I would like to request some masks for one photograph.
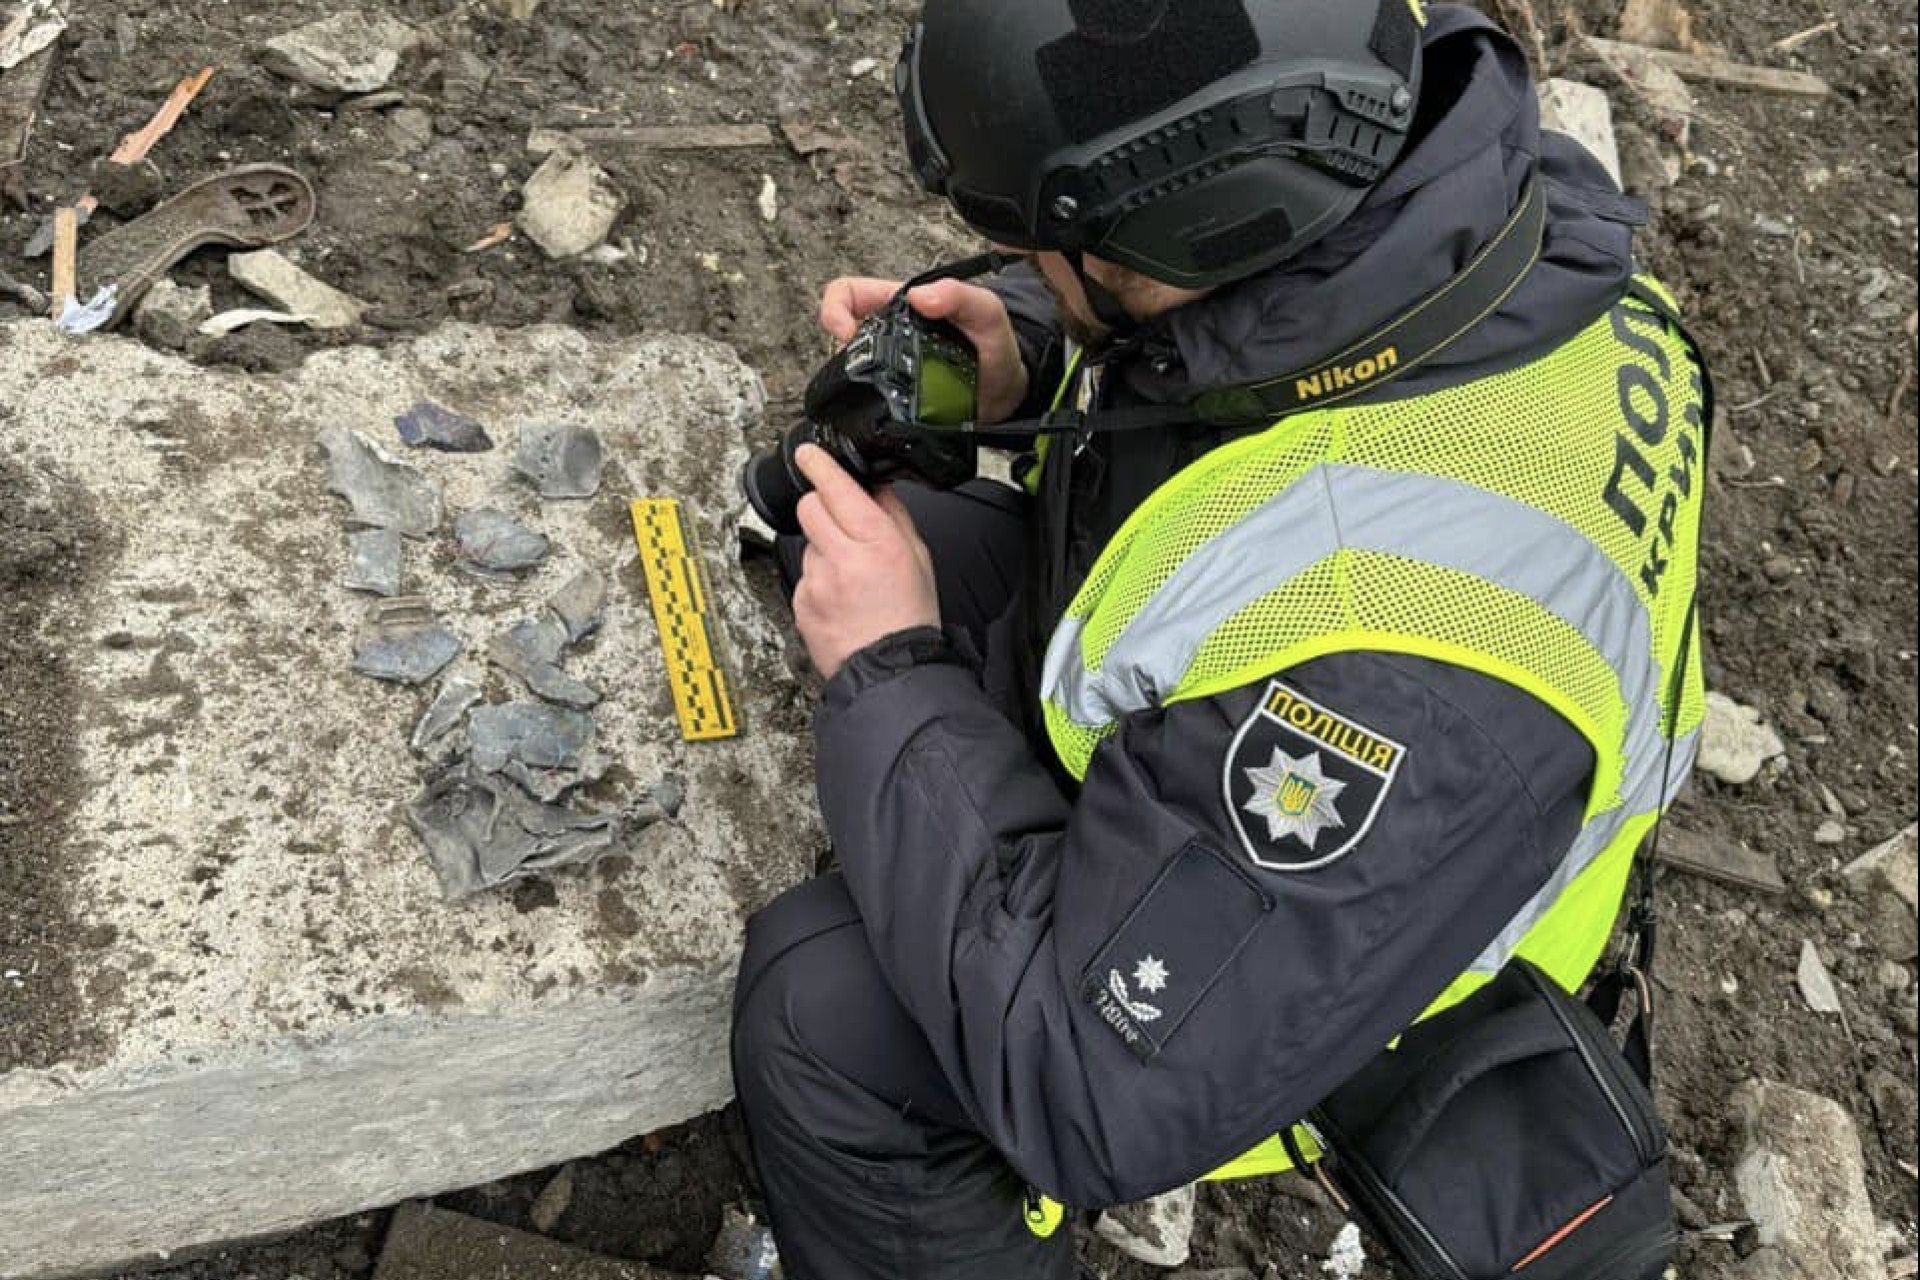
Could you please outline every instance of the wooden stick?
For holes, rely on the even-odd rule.
[[[1788,52],[1813,39],[1836,30],[1839,25],[1837,19],[1830,19],[1822,23],[1791,34],[1776,41],[1769,47],[1771,52],[1780,53]]]
[[[1819,77],[1804,73],[1756,66],[1723,59],[1683,53],[1592,37],[1587,38],[1598,49],[1618,55],[1638,54],[1666,67],[1685,79],[1730,85],[1790,95],[1819,98],[1830,95],[1831,86]]]
[[[618,149],[684,151],[770,147],[778,145],[772,130],[764,124],[706,125],[615,127],[603,126],[564,130],[536,127],[529,136],[526,150],[535,155],[596,146]]]
[[[153,148],[179,121],[190,104],[200,93],[215,74],[216,68],[206,67],[196,74],[182,80],[147,124],[124,138],[109,158],[112,163],[134,164],[146,158]]]
[[[60,207],[54,212],[54,234],[51,288],[51,318],[57,321],[74,301],[77,291],[77,258],[78,214],[72,207]]]

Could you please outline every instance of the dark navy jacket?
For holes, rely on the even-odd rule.
[[[817,718],[822,812],[888,981],[926,1035],[976,1125],[1033,1185],[1069,1203],[1095,1207],[1156,1193],[1222,1164],[1303,1112],[1406,1027],[1545,882],[1579,828],[1593,756],[1570,724],[1520,690],[1470,671],[1420,659],[1364,652],[1322,658],[1280,675],[1287,688],[1405,750],[1391,783],[1352,850],[1316,871],[1274,871],[1258,866],[1223,790],[1223,772],[1268,683],[1132,716],[1098,752],[1082,784],[1063,777],[1036,722],[1038,660],[1053,626],[1104,543],[1141,500],[1221,437],[1195,429],[1108,436],[1048,467],[1026,589],[979,663],[928,632],[896,635],[854,656],[827,688]],[[1548,183],[1551,215],[1543,259],[1501,310],[1388,396],[1404,397],[1520,364],[1573,335],[1620,295],[1629,274],[1632,207],[1584,150],[1542,132],[1520,52],[1474,13],[1436,6],[1427,37],[1427,77],[1419,139],[1357,216],[1301,258],[1160,319],[1112,360],[1103,385],[1117,401],[1180,401],[1200,389],[1294,368],[1371,330],[1447,280],[1503,223],[1531,175]],[[1032,279],[1001,280],[1037,384],[1058,370],[1050,304]],[[1151,1037],[1122,1034],[1131,1007]],[[1489,432],[1525,431],[1525,421],[1485,423]]]

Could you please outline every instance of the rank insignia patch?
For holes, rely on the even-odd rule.
[[[1228,751],[1222,780],[1228,815],[1250,857],[1258,866],[1278,871],[1307,871],[1329,866],[1356,846],[1369,828],[1394,781],[1407,749],[1402,745],[1317,703],[1276,679],[1238,731]]]

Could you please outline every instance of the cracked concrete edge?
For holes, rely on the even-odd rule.
[[[316,1042],[255,1046],[226,1057],[162,1070],[18,1073],[0,1079],[0,1280],[53,1280],[164,1260],[174,1250],[281,1231],[580,1157],[723,1105],[731,1093],[726,1046],[733,967],[651,980],[614,994],[501,1015],[388,1018]]]

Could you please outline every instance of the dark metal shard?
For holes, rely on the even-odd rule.
[[[548,599],[547,606],[563,625],[570,644],[577,644],[598,630],[602,623],[609,587],[604,576],[592,568],[581,569]]]
[[[475,683],[459,676],[453,676],[444,681],[436,695],[418,723],[410,739],[410,747],[417,752],[423,752],[449,734],[459,724],[470,708],[480,701],[483,693]]]
[[[490,773],[502,771],[511,760],[541,769],[579,769],[598,729],[593,718],[579,711],[528,701],[478,706],[470,714],[468,732],[472,761],[477,769]]]
[[[542,870],[564,865],[589,863],[611,848],[622,833],[625,815],[583,813],[533,800],[502,778],[487,775],[463,764],[454,764],[432,776],[407,809],[407,820],[420,836],[445,898],[452,901]]]
[[[455,531],[461,554],[472,566],[493,573],[508,573],[533,568],[549,554],[551,544],[544,535],[526,528],[505,513],[493,508],[482,508],[461,513],[455,520]]]
[[[596,751],[590,751],[584,756],[578,769],[538,769],[518,761],[510,761],[501,772],[534,797],[548,803],[558,803],[577,787],[601,781],[611,764],[610,758]]]
[[[526,424],[521,429],[514,461],[515,469],[530,480],[543,497],[560,499],[591,498],[599,490],[604,459],[604,448],[593,430],[567,425]]]
[[[491,450],[495,444],[482,425],[474,420],[430,401],[421,401],[395,419],[395,425],[402,441],[408,446],[430,448],[446,452],[467,453]]]
[[[376,528],[355,532],[349,536],[349,564],[342,583],[347,589],[366,591],[385,597],[397,596],[402,588],[403,542],[400,532],[390,529]]]
[[[410,596],[376,602],[370,609],[357,638],[353,670],[373,678],[413,685],[426,683],[458,655],[463,646],[459,638],[442,626],[425,598]]]
[[[487,650],[489,660],[523,681],[537,696],[562,706],[585,710],[597,704],[602,696],[598,691],[564,672],[559,664],[568,642],[567,630],[559,620],[549,617],[525,621],[490,639]]]
[[[444,515],[439,491],[420,470],[389,457],[365,435],[356,431],[334,430],[323,435],[320,442],[328,455],[329,490],[347,498],[352,507],[351,521],[360,525],[394,530],[411,538],[426,538],[438,528]]]

